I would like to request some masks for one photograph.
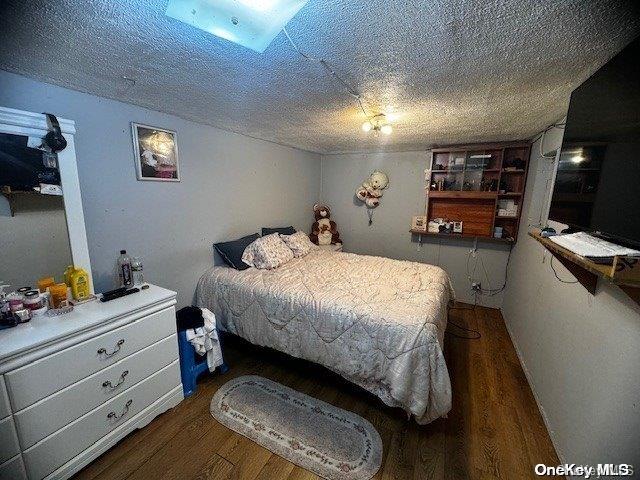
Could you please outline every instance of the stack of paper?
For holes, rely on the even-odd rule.
[[[517,216],[518,207],[513,199],[501,199],[498,203],[498,216]]]
[[[593,236],[584,232],[548,237],[549,239],[560,246],[578,255],[585,257],[612,257],[617,255],[640,256],[640,251],[624,247]]]

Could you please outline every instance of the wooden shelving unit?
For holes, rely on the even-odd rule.
[[[512,192],[508,193],[498,194],[498,197],[507,197],[505,198],[512,197],[518,197],[522,196],[522,193],[517,193]]]
[[[495,192],[477,191],[431,191],[428,195],[432,198],[488,198],[495,199],[499,195]]]
[[[483,237],[475,235],[470,235],[455,233],[434,233],[411,229],[410,233],[428,237],[455,239],[479,239],[483,241],[499,243],[506,243],[508,244],[513,243],[513,240],[508,238]]]
[[[618,286],[635,302],[640,305],[640,259],[635,257],[615,256],[611,265],[596,263],[589,259],[576,254],[560,246],[548,238],[541,237],[540,231],[533,231],[528,234],[540,243],[571,272],[585,289],[594,296],[596,290],[598,277]]]
[[[445,147],[433,149],[428,175],[429,183],[427,191],[427,219],[444,218],[450,221],[463,221],[463,234],[452,234],[428,233],[417,231],[411,233],[427,236],[446,238],[475,238],[500,242],[513,243],[517,236],[528,167],[530,143],[523,141],[517,142],[469,145]],[[512,200],[517,207],[517,214],[513,216],[498,216],[498,205],[501,200]],[[503,227],[503,238],[494,238],[494,227]]]

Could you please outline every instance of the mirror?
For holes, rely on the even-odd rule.
[[[38,278],[53,276],[57,282],[62,280],[62,274],[67,266],[73,263],[70,249],[63,198],[35,194],[12,194],[10,199],[5,196],[3,204],[0,208],[0,245],[2,245],[2,261],[0,265],[0,282],[10,285],[13,289],[25,286],[36,286]]]
[[[40,135],[23,135],[0,133],[0,217],[0,244],[2,261],[0,263],[0,282],[11,286],[10,290],[26,286],[36,287],[38,280],[44,277],[54,277],[57,283],[63,281],[63,272],[67,266],[73,264],[64,201],[62,194],[60,173],[57,156],[46,152]]]
[[[53,277],[56,283],[64,282],[64,273],[69,265],[74,265],[87,282],[83,284],[83,295],[93,294],[91,269],[76,160],[74,136],[76,132],[74,121],[61,118],[56,122],[45,114],[0,107],[0,282],[11,286],[5,291],[10,292],[25,286],[38,287],[38,280]],[[63,135],[67,147],[59,150],[63,142],[53,143],[59,147],[56,155],[42,145],[43,139],[55,124],[59,124],[59,134]]]

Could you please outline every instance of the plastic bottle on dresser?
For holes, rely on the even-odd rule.
[[[133,286],[133,281],[132,262],[131,257],[127,255],[126,250],[121,250],[120,255],[117,260],[118,270],[118,274],[120,282],[120,286],[123,287],[129,288]]]
[[[132,262],[132,270],[133,280],[134,286],[139,287],[144,283],[143,266],[142,261],[140,257],[134,256]]]

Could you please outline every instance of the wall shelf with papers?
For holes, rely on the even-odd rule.
[[[585,289],[591,294],[595,295],[598,279],[601,278],[610,283],[616,285],[628,295],[636,304],[640,305],[640,258],[629,256],[615,256],[610,264],[602,264],[576,254],[546,238],[542,237],[539,231],[533,231],[528,234],[540,243],[571,272]]]

